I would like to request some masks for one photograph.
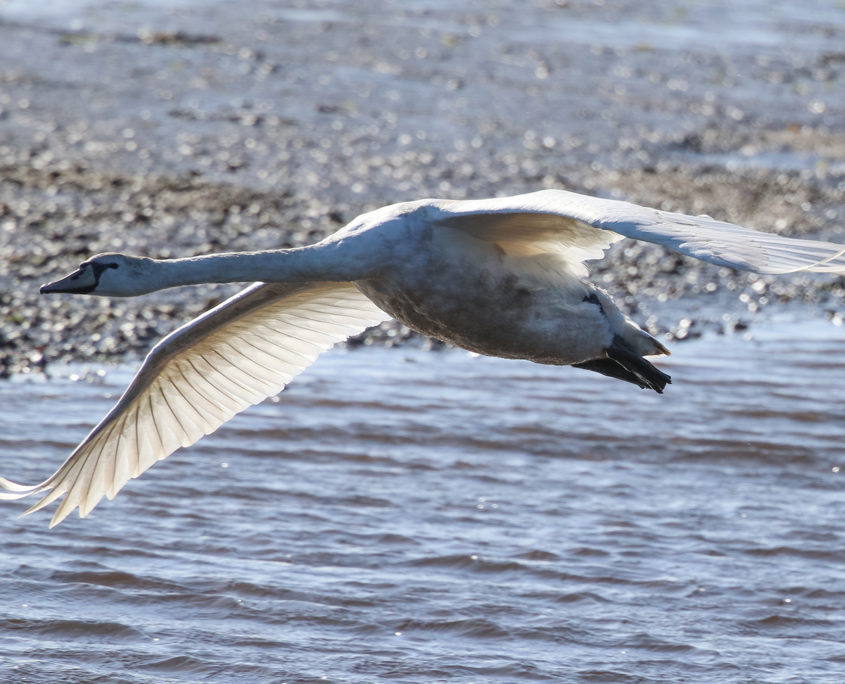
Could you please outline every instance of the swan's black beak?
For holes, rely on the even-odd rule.
[[[40,294],[53,293],[65,293],[84,294],[89,293],[97,287],[97,279],[91,269],[84,265],[69,275],[65,277],[50,283],[42,285],[40,289]]]

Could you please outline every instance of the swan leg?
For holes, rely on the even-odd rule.
[[[669,375],[661,371],[648,361],[637,354],[620,336],[615,335],[611,344],[605,351],[605,357],[590,360],[572,365],[577,368],[593,371],[617,379],[629,382],[645,389],[651,389],[661,394],[666,385],[672,382]]]

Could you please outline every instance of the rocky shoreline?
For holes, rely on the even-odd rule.
[[[144,354],[160,337],[237,289],[213,287],[165,292],[131,300],[38,296],[38,287],[98,251],[122,251],[162,258],[222,251],[267,249],[306,244],[334,231],[357,214],[387,203],[426,196],[481,197],[560,187],[693,214],[701,213],[767,230],[845,241],[845,136],[834,115],[843,104],[844,59],[821,42],[788,61],[775,49],[751,46],[723,56],[692,48],[693,61],[681,61],[655,47],[595,48],[587,56],[548,37],[532,46],[506,32],[507,10],[460,13],[437,6],[424,15],[386,3],[382,12],[335,6],[313,19],[293,19],[267,2],[248,20],[221,3],[197,23],[191,9],[118,18],[106,7],[63,29],[63,19],[0,20],[0,376],[41,369],[63,361],[113,360]],[[845,284],[843,278],[766,278],[729,271],[668,254],[658,247],[626,241],[593,267],[594,277],[641,325],[671,341],[746,326],[761,312],[793,301],[840,322]],[[403,326],[388,324],[353,343],[402,344],[413,336]],[[585,6],[555,7],[538,2],[530,7],[535,23],[569,11],[573,21],[583,20]],[[581,83],[593,76],[596,87],[573,98],[563,81]],[[801,87],[780,88],[777,79],[799,79]],[[688,79],[685,91],[673,91],[670,79]],[[712,74],[709,87],[694,86],[701,73]],[[775,94],[784,100],[776,112],[765,104]],[[375,31],[392,20],[393,33]],[[549,121],[549,109],[559,112],[560,121]]]

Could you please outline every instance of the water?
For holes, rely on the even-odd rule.
[[[845,332],[811,311],[811,320],[752,326],[753,337],[714,337],[676,345],[674,357],[660,362],[676,379],[663,398],[584,372],[450,353],[373,349],[327,354],[279,399],[252,409],[194,447],[158,465],[84,520],[72,518],[50,532],[46,513],[18,520],[23,504],[0,504],[0,681],[27,682],[755,682],[842,682],[845,669],[845,555],[842,530],[845,417]],[[554,3],[476,3],[467,10],[439,0],[387,4],[255,2],[246,14],[240,5],[185,2],[112,2],[0,0],[0,19],[56,29],[32,51],[29,32],[16,53],[36,89],[25,98],[46,109],[51,92],[73,115],[36,131],[65,131],[76,120],[91,120],[93,142],[130,128],[162,137],[150,150],[177,153],[183,130],[229,142],[232,130],[208,127],[252,100],[298,122],[294,137],[354,149],[326,124],[316,105],[356,102],[360,113],[343,120],[355,139],[370,140],[369,128],[388,127],[390,139],[423,131],[450,151],[454,140],[488,130],[487,146],[521,152],[523,135],[585,138],[584,147],[548,158],[555,175],[610,158],[620,136],[703,129],[719,115],[694,115],[688,104],[715,100],[734,116],[782,129],[794,121],[841,130],[841,89],[835,88],[845,11],[839,2],[615,3],[564,3],[556,16],[542,9]],[[83,378],[23,378],[0,384],[0,474],[32,482],[50,474],[126,386],[131,368]],[[385,164],[352,166],[358,153],[320,163],[307,155],[289,168],[259,144],[245,168],[273,170],[294,193],[298,176],[331,180],[324,197],[334,206],[352,179],[369,184],[362,201],[417,196],[430,177],[378,177]],[[685,163],[842,173],[836,149],[755,146],[747,151],[660,151]],[[155,48],[126,40],[148,29],[221,37],[220,48]],[[428,70],[378,71],[426,44],[440,63],[431,79]],[[222,48],[249,46],[279,66],[275,80],[241,70],[249,61]],[[523,171],[504,172],[479,150],[468,155],[476,175],[525,183]],[[156,173],[202,168],[191,158],[154,165]],[[391,147],[354,147],[366,161]],[[453,192],[477,192],[478,186],[458,177]],[[373,112],[399,113],[396,131]],[[311,92],[296,83],[319,83],[331,75],[326,86]],[[196,123],[171,115],[172,111],[196,112]],[[81,31],[77,46],[55,36]],[[536,69],[534,50],[553,70]],[[536,78],[541,98],[522,86]],[[372,45],[362,29],[380,27]],[[7,124],[23,116],[7,105]],[[429,45],[416,28],[435,31]]]
[[[159,464],[83,521],[74,517],[48,532],[46,514],[17,519],[20,503],[0,507],[0,678],[25,682],[334,681],[839,682],[845,669],[845,553],[842,443],[845,436],[845,330],[823,321],[758,325],[750,339],[736,335],[685,342],[664,365],[676,381],[662,397],[583,371],[471,356],[462,352],[429,353],[411,349],[335,350],[306,372],[277,400],[252,409],[194,447]],[[2,474],[31,480],[48,474],[111,404],[131,373],[122,368],[74,382],[66,377],[0,383]]]

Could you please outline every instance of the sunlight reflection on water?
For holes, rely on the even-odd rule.
[[[44,678],[70,667],[84,680],[112,671],[116,661],[132,664],[128,682],[224,675],[258,680],[359,677],[414,681],[460,670],[465,678],[559,679],[589,672],[637,671],[656,678],[732,672],[737,661],[759,675],[776,663],[785,677],[835,672],[845,656],[837,637],[845,623],[845,561],[839,522],[845,512],[839,481],[845,420],[845,362],[840,360],[845,331],[826,322],[755,329],[752,338],[718,337],[679,344],[664,365],[675,379],[663,397],[577,370],[470,356],[462,352],[372,349],[329,353],[279,398],[252,409],[194,447],[158,465],[84,520],[72,519],[48,533],[44,514],[16,520],[20,505],[3,506],[3,668]],[[123,367],[76,383],[65,378],[1,383],[3,475],[34,479],[45,476],[108,407],[132,373]]]

